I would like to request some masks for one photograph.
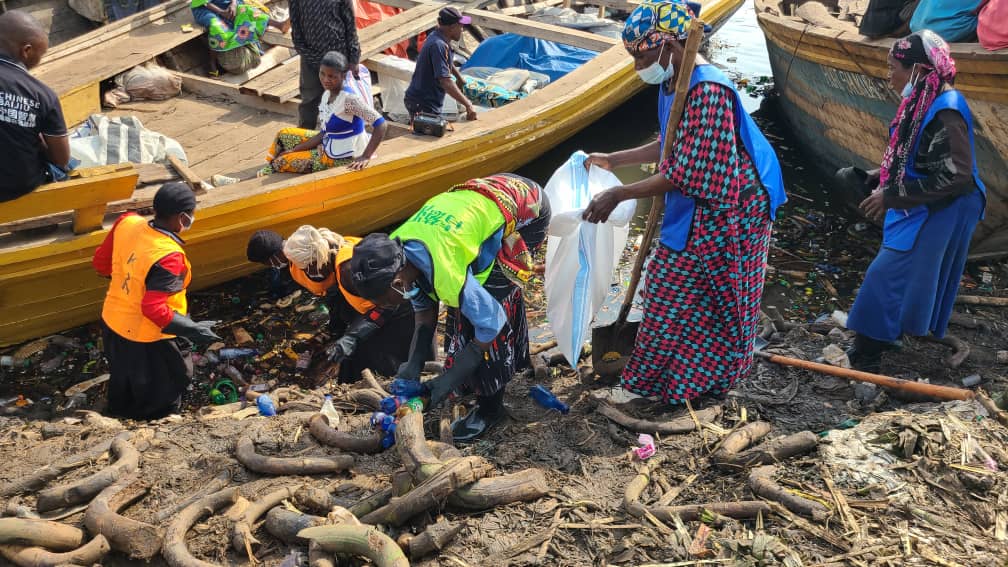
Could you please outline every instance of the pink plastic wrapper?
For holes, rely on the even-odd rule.
[[[634,449],[634,452],[639,459],[644,460],[648,459],[656,453],[656,449],[653,437],[648,434],[640,434],[638,438],[638,442],[641,446]]]

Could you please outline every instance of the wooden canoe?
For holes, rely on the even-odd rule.
[[[782,114],[805,150],[812,153],[820,165],[830,173],[840,167],[855,165],[868,169],[877,168],[887,141],[888,126],[895,113],[900,98],[887,85],[887,55],[894,38],[871,40],[854,32],[815,26],[795,17],[780,15],[777,3],[770,0],[755,0],[758,22],[765,36]],[[975,121],[977,159],[980,175],[988,190],[988,205],[985,219],[976,229],[970,257],[980,259],[1008,255],[1008,49],[990,52],[975,43],[957,43],[951,45],[958,71],[956,86],[968,99]]]
[[[247,181],[215,188],[199,196],[195,226],[183,235],[194,273],[191,289],[198,290],[259,270],[245,259],[246,241],[253,231],[267,227],[288,235],[301,224],[323,225],[345,234],[364,234],[406,218],[426,199],[467,178],[517,169],[612,110],[643,88],[622,45],[612,38],[531,22],[489,10],[467,10],[478,26],[593,48],[601,52],[584,66],[526,98],[481,114],[478,121],[456,124],[456,130],[442,138],[414,136],[400,127],[385,140],[368,168],[358,172],[340,168],[308,175],[276,175],[256,179],[250,174],[264,164],[263,156],[277,130],[295,122],[297,98],[277,95],[296,73],[297,64],[281,64],[241,86],[182,72],[184,95],[167,101],[131,103],[121,113],[137,115],[151,129],[176,139],[188,150],[190,175],[207,179],[216,173],[240,176]],[[149,204],[136,190],[131,201],[118,201],[107,207],[102,229],[73,235],[69,221],[47,236],[29,235],[24,231],[0,234],[0,345],[7,345],[97,320],[108,281],[95,275],[89,260],[119,212]],[[74,40],[78,50],[62,51],[39,67],[39,74],[60,93],[66,112],[80,119],[98,110],[98,82],[152,58],[141,46],[157,45],[184,55],[184,44],[195,37],[180,33],[180,25],[191,22],[186,0],[172,0],[156,8]],[[430,27],[437,7],[425,1],[387,0],[408,11],[380,24],[382,29],[360,32],[366,63],[381,73],[380,49]],[[52,196],[43,192],[29,203],[20,199],[0,205],[0,222],[52,212]],[[145,174],[127,166],[108,173],[114,179],[95,192],[102,207],[117,198],[113,186],[132,183]],[[742,0],[711,0],[705,8],[705,20],[720,24],[741,5]],[[241,88],[272,73],[274,85],[256,94],[244,94]],[[63,204],[77,211],[73,225],[87,227],[79,204]]]

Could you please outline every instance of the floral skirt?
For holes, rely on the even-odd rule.
[[[236,6],[235,22],[230,22],[218,16],[205,7],[199,7],[192,10],[193,16],[197,23],[206,29],[210,49],[217,51],[229,51],[249,44],[258,45],[259,40],[265,32],[270,19],[269,13],[259,8],[239,0]]]
[[[289,150],[317,135],[319,131],[292,127],[288,127],[279,131],[265,159],[270,164],[259,171],[259,175],[267,175],[273,173],[310,173],[348,164],[352,159],[333,160],[324,152],[321,144],[313,149],[287,153],[277,157],[281,153]]]

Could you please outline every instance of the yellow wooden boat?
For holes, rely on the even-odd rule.
[[[818,158],[817,163],[829,170],[855,164],[866,169],[877,168],[885,147],[889,123],[895,114],[899,98],[887,85],[887,55],[894,38],[872,40],[858,34],[856,30],[820,26],[781,13],[782,8],[777,0],[755,0],[758,22],[765,36],[782,113],[804,148]],[[991,258],[1008,255],[1008,49],[988,51],[976,43],[955,43],[950,46],[958,71],[956,86],[968,99],[976,126],[976,152],[980,175],[988,189],[988,203],[985,220],[977,227],[970,253],[973,259]]]
[[[363,234],[405,218],[426,199],[467,178],[511,170],[522,166],[609,112],[643,88],[619,40],[575,30],[527,21],[495,10],[466,10],[477,25],[487,29],[511,32],[593,49],[600,53],[577,70],[521,100],[481,114],[477,121],[456,124],[456,130],[441,138],[415,136],[398,127],[383,143],[369,167],[358,172],[340,168],[308,175],[272,175],[214,188],[198,196],[197,223],[184,236],[194,275],[192,290],[218,284],[259,269],[244,258],[247,239],[253,231],[267,227],[287,234],[306,222],[350,234]],[[0,233],[0,345],[11,344],[97,320],[108,281],[93,272],[89,259],[120,211],[149,204],[152,190],[132,189],[143,172],[126,164],[46,187],[20,199],[0,205],[0,229],[36,227],[64,220],[54,232],[39,236],[36,229]],[[246,178],[262,165],[265,151],[278,129],[295,121],[297,66],[288,60],[240,85],[182,72],[184,95],[167,101],[130,103],[124,112],[139,116],[146,127],[177,139],[188,151],[190,176],[208,178],[217,172]],[[175,68],[185,69],[186,47],[198,46],[197,32],[183,33],[183,24],[192,24],[187,0],[175,0],[78,38],[40,66],[37,74],[58,91],[70,123],[99,111],[99,82],[152,58],[151,44],[176,62]],[[385,0],[407,11],[360,31],[364,62],[380,75],[384,69],[379,51],[433,26],[440,4],[422,0]],[[704,19],[715,24],[723,21],[740,6],[743,0],[710,0],[703,10]],[[592,5],[631,6],[621,0],[596,0]]]

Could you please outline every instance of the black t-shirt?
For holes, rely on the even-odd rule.
[[[19,63],[0,54],[0,149],[0,202],[14,199],[31,191],[43,183],[47,159],[38,134],[65,136],[67,132],[59,100],[54,91],[33,76]]]
[[[450,45],[442,35],[438,29],[428,35],[417,58],[415,69],[410,84],[405,93],[404,98],[419,106],[421,112],[440,114],[442,110],[444,98],[446,93],[439,83],[440,79],[452,77],[452,63],[453,51]]]

